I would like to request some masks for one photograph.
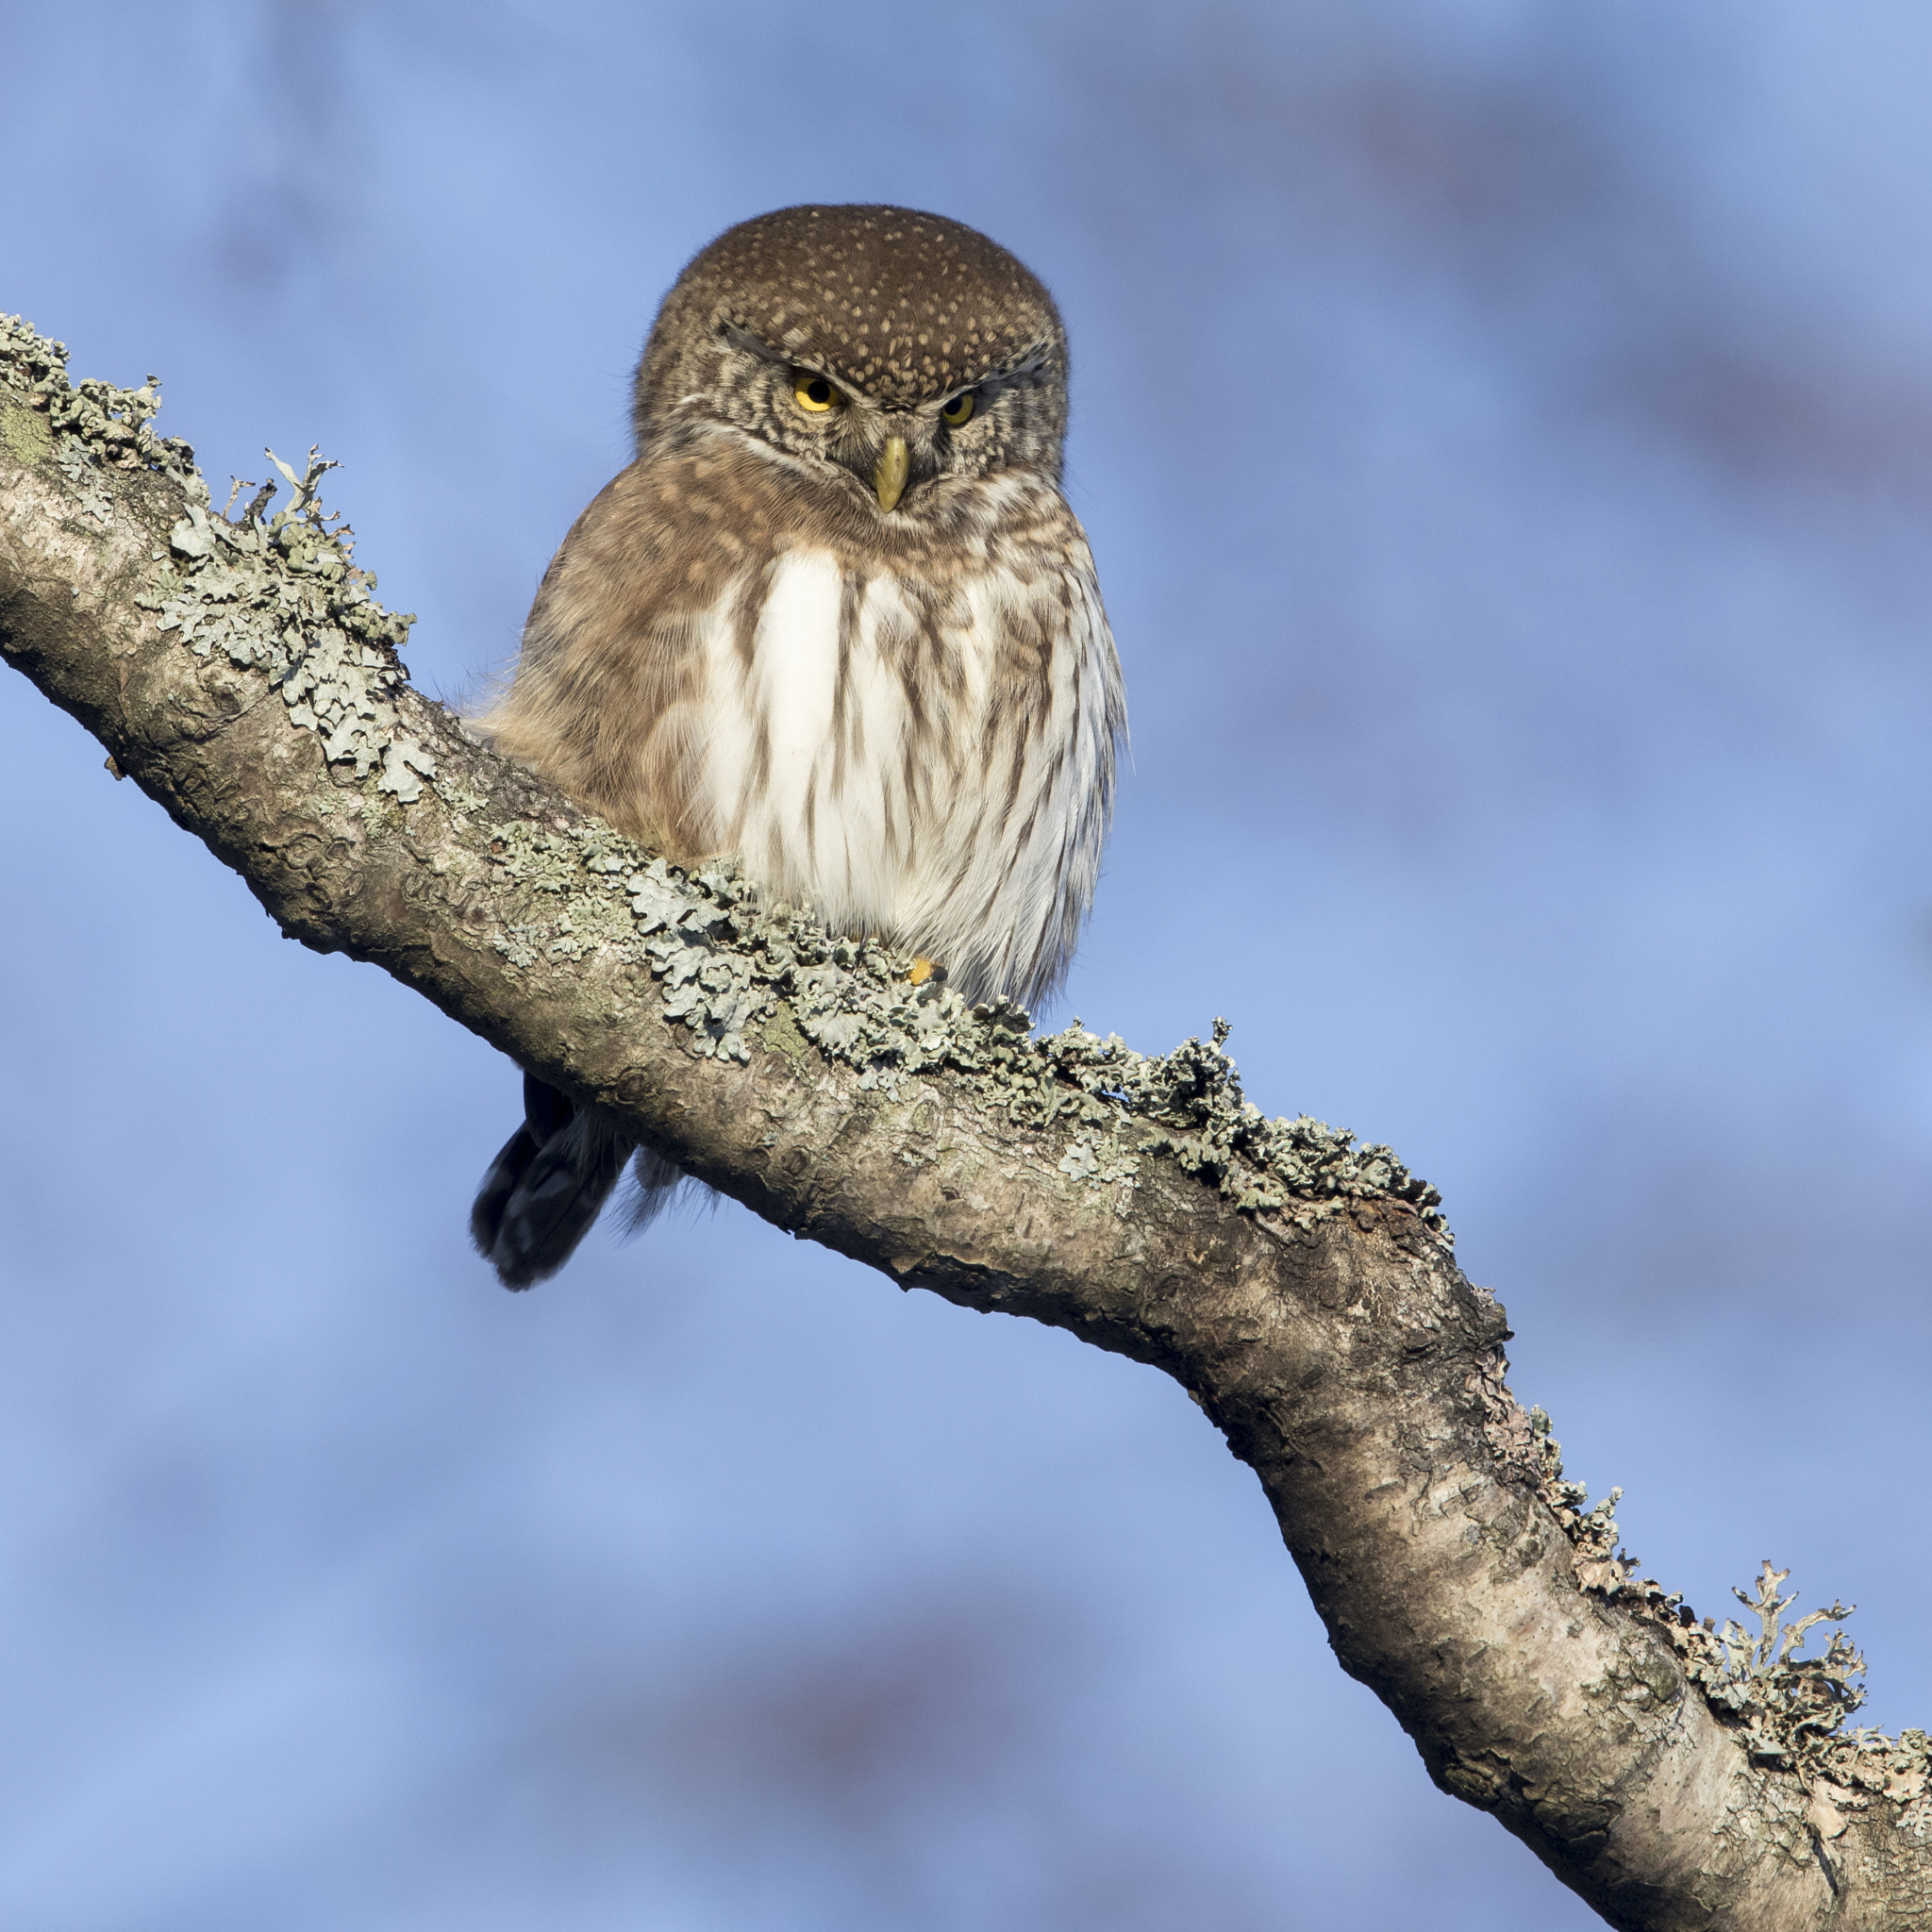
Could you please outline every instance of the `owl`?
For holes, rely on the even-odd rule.
[[[661,305],[633,381],[635,459],[581,514],[548,568],[526,624],[512,683],[476,724],[493,743],[620,829],[681,865],[729,855],[771,899],[811,908],[830,930],[881,935],[969,998],[1037,1003],[1062,976],[1093,893],[1125,720],[1121,675],[1087,541],[1060,489],[1068,406],[1066,333],[1047,289],[1014,257],[960,223],[891,206],[789,208],[733,226],[691,260]],[[474,1240],[508,1287],[524,1288],[560,1268],[631,1161],[634,1225],[648,1220],[680,1174],[603,1115],[526,1074],[525,1121],[487,1174],[471,1220]]]

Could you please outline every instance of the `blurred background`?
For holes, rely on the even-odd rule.
[[[12,183],[0,247],[0,304],[72,344],[74,376],[165,379],[163,428],[192,441],[217,491],[319,441],[426,690],[456,698],[507,659],[551,548],[625,456],[625,383],[658,298],[691,252],[734,220],[797,200],[898,200],[984,226],[1056,289],[1076,352],[1070,492],[1092,537],[1128,676],[1135,748],[1091,931],[1058,1009],[1157,1052],[1227,1014],[1251,1098],[1383,1139],[1442,1189],[1464,1266],[1509,1308],[1516,1392],[1551,1409],[1574,1476],[1624,1489],[1628,1545],[1706,1615],[1771,1557],[1814,1606],[1854,1600],[1879,1724],[1932,1721],[1924,1394],[1932,1355],[1932,21],[1904,0],[1382,4],[662,7],[432,0],[1,5]],[[621,1248],[602,1237],[554,1284],[508,1298],[465,1248],[468,1196],[518,1106],[511,1067],[375,970],[304,953],[22,679],[0,676],[0,1923],[48,1932],[815,1932],[1332,1927],[1570,1928],[1596,1923],[1492,1822],[1436,1793],[1394,1722],[1336,1666],[1252,1477],[1174,1385],[1029,1324],[955,1311],[723,1208]]]

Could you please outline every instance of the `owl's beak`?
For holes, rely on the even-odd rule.
[[[882,510],[891,512],[901,498],[908,477],[910,463],[907,441],[902,435],[888,438],[874,473],[874,484]]]

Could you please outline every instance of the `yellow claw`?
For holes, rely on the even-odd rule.
[[[916,957],[912,962],[908,975],[909,982],[915,986],[922,985],[933,977],[936,971],[934,962],[923,957]]]
[[[909,470],[909,455],[906,439],[900,435],[888,438],[874,471],[874,486],[881,508],[888,512],[893,509],[904,491]]]

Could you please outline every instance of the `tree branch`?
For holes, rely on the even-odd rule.
[[[683,875],[468,739],[451,716],[409,689],[395,648],[406,637],[316,504],[313,461],[278,516],[214,514],[187,446],[155,435],[153,392],[67,382],[60,348],[0,320],[0,650],[103,742],[113,763],[242,876],[284,930],[312,947],[373,961],[573,1096],[616,1112],[644,1140],[774,1224],[966,1307],[1033,1316],[1174,1375],[1259,1476],[1341,1663],[1396,1713],[1440,1787],[1494,1814],[1612,1924],[1630,1928],[1932,1925],[1926,1740],[1842,1733],[1858,1661],[1843,1643],[1806,1659],[1774,1628],[1785,1600],[1764,1585],[1772,1627],[1757,1648],[1708,1630],[1619,1556],[1608,1506],[1586,1513],[1540,1417],[1525,1416],[1504,1386],[1504,1311],[1459,1274],[1430,1191],[1391,1157],[1307,1121],[1269,1121],[1244,1100],[1218,1036],[1155,1059],[1075,1029],[1037,1041],[1010,1008],[973,1009],[877,945],[830,938],[802,911],[763,906],[728,867]]]

